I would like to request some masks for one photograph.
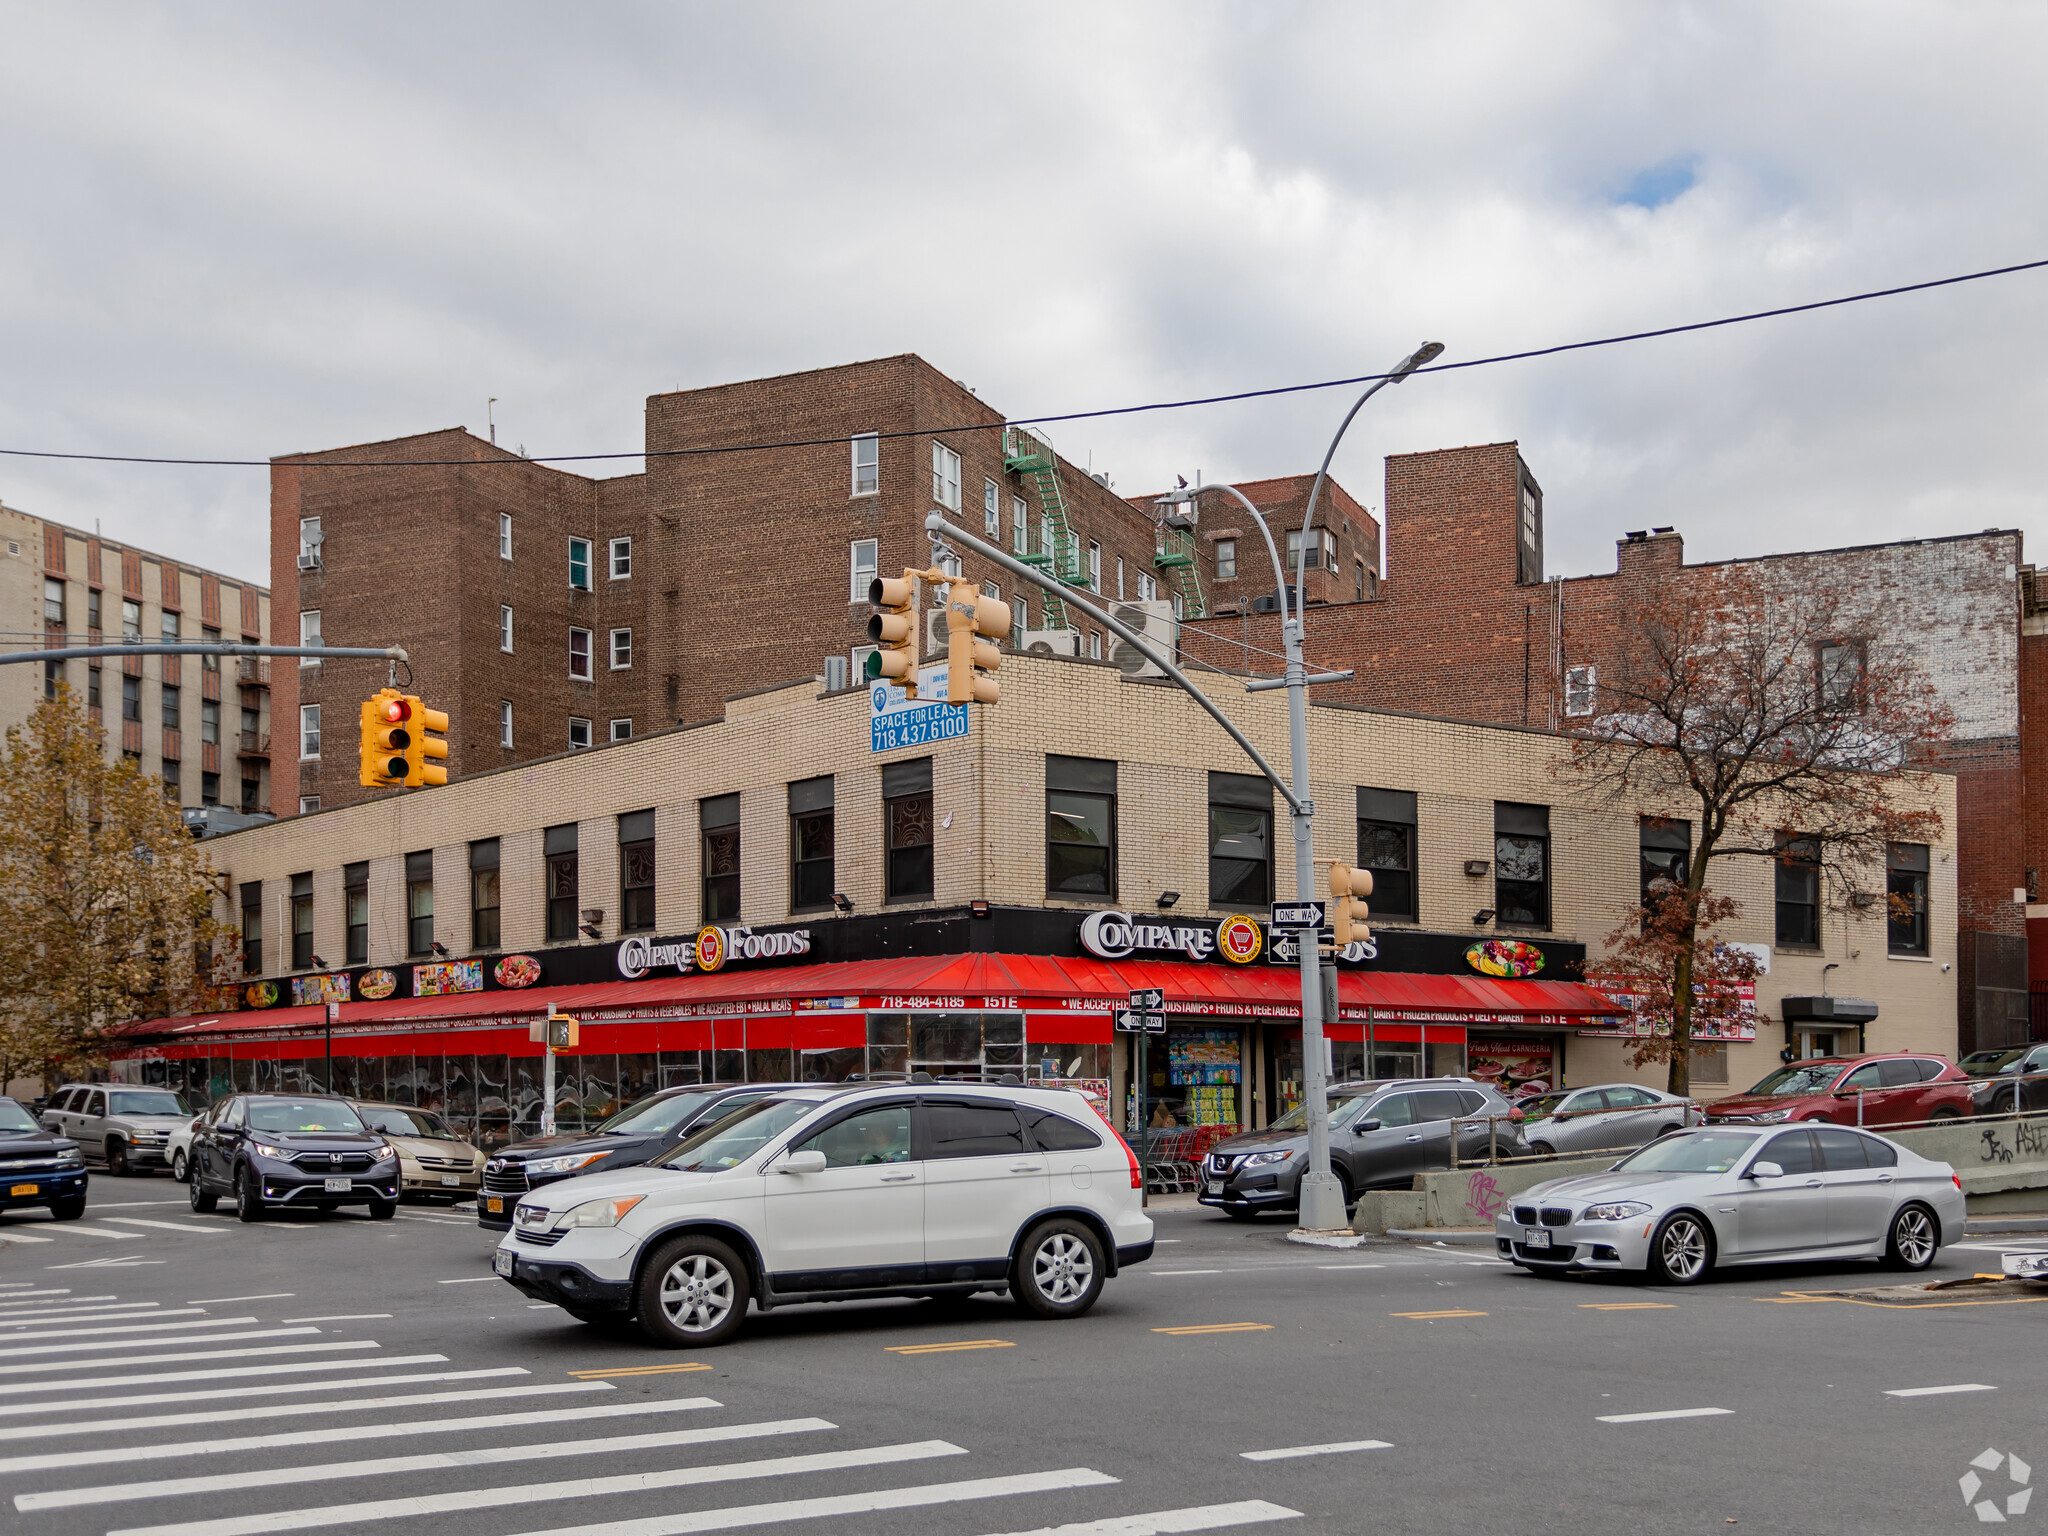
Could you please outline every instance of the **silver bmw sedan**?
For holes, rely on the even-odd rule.
[[[1696,1283],[1718,1265],[1870,1258],[1907,1270],[1926,1269],[1943,1243],[1959,1240],[1965,1231],[1965,1197],[1953,1169],[1881,1137],[1847,1127],[1780,1128],[1701,1128],[1672,1134],[1620,1160],[1608,1172],[1551,1180],[1517,1194],[1496,1220],[1499,1255],[1538,1274],[1644,1270],[1651,1278],[1678,1284]]]

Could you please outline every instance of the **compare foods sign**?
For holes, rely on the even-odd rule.
[[[1125,959],[1139,952],[1179,954],[1198,962],[1219,956],[1234,964],[1245,964],[1257,958],[1264,946],[1264,932],[1255,920],[1242,914],[1228,917],[1215,924],[1170,924],[1142,921],[1126,912],[1108,911],[1091,914],[1080,924],[1079,940],[1090,953],[1105,959]]]
[[[627,979],[639,979],[658,967],[715,972],[725,967],[728,962],[801,956],[811,951],[810,929],[757,934],[748,928],[707,925],[691,939],[660,942],[631,937],[621,942],[616,957],[618,972]]]

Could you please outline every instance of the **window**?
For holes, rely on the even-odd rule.
[[[619,742],[631,739],[633,733],[631,717],[612,719],[609,723],[609,741]]]
[[[1209,903],[1212,908],[1268,905],[1272,898],[1272,794],[1265,778],[1211,771],[1209,778]]]
[[[245,813],[256,813],[262,796],[262,783],[260,779],[244,777],[241,782],[240,810]]]
[[[1015,1110],[1006,1104],[982,1102],[927,1103],[925,1107],[930,1157],[937,1159],[968,1157],[1024,1155],[1030,1150]]]
[[[343,883],[346,965],[364,965],[368,959],[368,861],[360,861],[345,865],[343,869]]]
[[[175,643],[181,638],[180,615],[174,611],[165,610],[160,613],[160,640],[166,643]]]
[[[102,707],[101,684],[101,671],[95,666],[87,674],[88,706],[96,712]]]
[[[1012,546],[1015,553],[1020,555],[1029,553],[1029,515],[1026,501],[1020,497],[1013,497],[1011,502],[1012,518]]]
[[[851,494],[856,497],[877,494],[879,486],[878,464],[879,450],[879,437],[875,433],[853,437],[851,444]]]
[[[243,882],[240,888],[242,934],[242,972],[245,977],[259,976],[263,970],[262,886],[260,881]]]
[[[632,541],[630,537],[616,537],[610,539],[608,544],[609,566],[609,579],[616,581],[630,578],[632,574]]]
[[[620,910],[620,928],[622,932],[652,931],[656,925],[656,867],[655,810],[647,810],[619,815],[618,827],[621,889]]]
[[[169,730],[176,730],[180,727],[181,689],[178,685],[165,684],[160,688],[163,726]]]
[[[141,679],[125,675],[122,680],[122,717],[124,721],[131,721],[139,723],[141,718],[140,701]]]
[[[292,875],[290,889],[291,938],[291,969],[304,970],[312,966],[313,948],[314,901],[311,872]]]
[[[573,822],[547,828],[544,833],[544,873],[545,937],[550,942],[563,942],[575,939],[578,925],[579,875],[579,827]]]
[[[1888,953],[1895,955],[1924,956],[1929,953],[1928,900],[1928,881],[1930,866],[1930,847],[1923,844],[1891,844],[1887,850]]]
[[[1091,591],[1099,593],[1102,591],[1102,552],[1099,543],[1090,540],[1088,547],[1088,584]]]
[[[220,703],[214,700],[202,700],[200,710],[200,738],[203,744],[218,744],[220,740]]]
[[[429,954],[434,940],[434,904],[433,855],[430,850],[406,854],[406,907],[408,923],[408,953],[415,956]]]
[[[1116,848],[1117,765],[1115,761],[1048,755],[1046,762],[1047,804],[1046,888],[1048,893],[1114,900],[1117,893]]]
[[[1235,580],[1237,573],[1237,541],[1233,538],[1217,540],[1215,546],[1215,579],[1219,581]]]
[[[61,680],[63,663],[55,661],[45,661],[44,666],[44,693],[47,700],[56,698],[57,684]]]
[[[141,635],[141,607],[139,601],[124,599],[122,606],[122,631],[124,639],[139,639]]]
[[[1337,561],[1337,542],[1333,532],[1326,529],[1310,529],[1306,560],[1306,569],[1335,570]],[[1287,533],[1285,562],[1288,572],[1293,573],[1301,563],[1302,551],[1301,530],[1297,529]]]
[[[1012,648],[1018,650],[1023,648],[1025,635],[1029,627],[1029,600],[1021,595],[1013,605]]]
[[[707,923],[736,919],[740,914],[740,795],[734,792],[700,801],[702,920]]]
[[[469,846],[470,887],[472,915],[472,951],[494,951],[501,943],[501,914],[500,839],[493,838],[471,842]]]
[[[1590,716],[1594,712],[1597,693],[1597,669],[1591,665],[1579,665],[1567,668],[1565,676],[1565,714],[1569,717]]]
[[[1118,557],[1116,561],[1116,582],[1117,596],[1120,601],[1125,598],[1125,566],[1122,558]]]
[[[220,669],[220,656],[216,654],[203,654],[200,658],[201,671],[217,673]],[[205,643],[220,644],[222,637],[220,629],[216,626],[202,626],[200,639]]]
[[[592,679],[592,634],[588,629],[571,627],[569,631],[569,674],[572,679],[588,681]]]
[[[1777,837],[1778,851],[1774,859],[1775,877],[1776,941],[1779,945],[1819,947],[1819,849],[1816,840],[1780,831]]]
[[[1661,897],[1676,888],[1682,890],[1688,884],[1691,847],[1691,823],[1684,820],[1642,817],[1639,830],[1640,904],[1650,910]]]
[[[1366,567],[1362,561],[1355,561],[1354,566],[1354,601],[1361,602],[1365,600],[1367,589]]]
[[[1039,550],[1041,554],[1051,557],[1055,552],[1056,537],[1052,516],[1049,510],[1042,510],[1039,522]]]
[[[1821,645],[1818,654],[1819,682],[1823,706],[1831,711],[1858,712],[1862,707],[1865,661],[1863,645],[1859,642],[1839,642]]]
[[[318,812],[322,808],[319,795],[302,795],[299,800],[299,814],[304,815]]]
[[[788,784],[791,854],[791,911],[826,909],[832,905],[835,886],[834,838],[835,780],[828,775]]]
[[[201,804],[211,806],[220,804],[220,773],[201,770]]]
[[[317,517],[300,519],[300,538],[299,561],[300,569],[319,568],[324,537],[321,519]]]
[[[501,750],[512,750],[514,746],[513,725],[513,704],[509,701],[501,701],[500,712],[500,732]]]
[[[932,499],[943,507],[956,512],[961,509],[961,460],[959,454],[938,441],[931,444],[932,482]]]
[[[907,1103],[897,1103],[856,1112],[818,1132],[793,1150],[823,1152],[827,1167],[848,1167],[908,1161],[911,1154],[911,1106]]]
[[[309,704],[300,706],[300,760],[315,760],[321,756],[320,722],[320,704]],[[124,719],[127,711],[127,692],[134,684],[134,679],[124,679]]]
[[[1550,926],[1548,806],[1495,802],[1495,902],[1497,923],[1544,927]]]
[[[1366,902],[1371,915],[1419,920],[1415,874],[1417,811],[1416,793],[1360,787],[1356,792],[1358,866],[1372,872],[1374,887]]]
[[[1185,618],[1184,605],[1184,595],[1181,591],[1177,590],[1171,594],[1172,616],[1177,623]]]
[[[627,670],[632,668],[632,632],[630,628],[615,628],[609,632],[610,670]]]
[[[867,670],[869,659],[878,652],[879,647],[874,645],[860,645],[852,648],[849,654],[851,669],[851,676],[857,685],[862,683],[869,675]]]
[[[307,610],[300,613],[300,646],[305,647],[318,647],[323,645],[321,610]],[[298,659],[302,667],[318,665],[320,658],[303,656]],[[171,616],[166,615],[167,622],[175,623]]]
[[[984,486],[984,533],[989,539],[999,541],[1001,536],[1000,491],[996,481],[985,477]]]
[[[498,541],[500,558],[508,561],[513,558],[512,537],[513,520],[510,513],[500,513],[498,521]]]
[[[102,593],[97,589],[88,589],[87,599],[88,606],[87,613],[88,630],[96,635],[101,631]]]
[[[1088,654],[1091,659],[1102,660],[1102,637],[1100,631],[1090,630],[1088,634]]]
[[[1139,600],[1144,601],[1156,601],[1158,594],[1156,579],[1148,573],[1141,572],[1138,577],[1138,584]]]
[[[850,601],[865,603],[870,602],[871,584],[878,572],[878,541],[873,539],[857,539],[850,542]]]
[[[44,617],[46,626],[62,630],[65,619],[65,584],[61,579],[46,577],[44,581]]]
[[[568,746],[572,751],[589,749],[592,739],[590,719],[578,717],[570,717],[568,723]]]
[[[592,543],[588,538],[571,537],[568,541],[569,585],[574,590],[591,591],[591,561]]]
[[[932,761],[931,757],[885,766],[882,772],[885,824],[885,899],[892,901],[927,899],[934,893]]]
[[[500,608],[499,643],[501,652],[510,654],[514,652],[514,611],[508,604]]]

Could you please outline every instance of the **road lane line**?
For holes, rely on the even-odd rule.
[[[1386,1265],[1379,1263],[1366,1263],[1362,1264],[1326,1264],[1313,1266],[1316,1270],[1329,1271],[1358,1270],[1373,1270],[1384,1269]]]
[[[1231,1323],[1229,1324],[1198,1325],[1152,1328],[1152,1332],[1174,1336],[1260,1331],[1271,1331],[1272,1325],[1253,1323]]]
[[[462,1371],[401,1373],[390,1376],[344,1378],[306,1382],[275,1382],[243,1387],[222,1387],[28,1403],[0,1404],[0,1416],[141,1406],[182,1402],[208,1402],[250,1397],[347,1390],[358,1388],[524,1376],[530,1374],[524,1367],[497,1367]],[[292,1405],[292,1413],[324,1411],[317,1405]],[[222,1371],[189,1374],[237,1377],[251,1373]],[[355,1361],[346,1363],[349,1368],[374,1363]]]
[[[4,1295],[5,1303],[10,1306],[22,1303],[31,1297],[64,1297],[74,1301],[96,1301],[118,1299],[112,1296],[75,1297],[70,1287],[32,1288],[33,1282],[16,1283],[20,1288],[11,1287],[0,1294]]]
[[[193,1299],[188,1305],[220,1304],[265,1299],[287,1299],[295,1297],[296,1293],[260,1293],[252,1295],[218,1298],[205,1298]]]
[[[48,1237],[8,1229],[0,1229],[0,1241],[18,1243],[48,1243],[54,1240]]]
[[[185,1207],[188,1203],[187,1199],[159,1200],[111,1202],[92,1201],[94,1210],[154,1207]]]
[[[1616,1415],[1596,1416],[1599,1423],[1624,1424],[1728,1415],[1734,1410],[1709,1407],[1704,1408],[1679,1409]]]
[[[1185,1269],[1183,1270],[1162,1271],[1156,1270],[1150,1272],[1159,1276],[1212,1275],[1224,1273],[1222,1269]]]
[[[1488,1312],[1453,1309],[1434,1311],[1400,1312],[1387,1314],[1390,1316],[1416,1320],[1429,1320],[1450,1319],[1488,1316]]]
[[[1582,1309],[1610,1311],[1664,1309],[1673,1309],[1677,1304],[1652,1302],[1612,1302],[1608,1303],[1591,1303],[1577,1304]]]
[[[184,1322],[112,1322],[111,1326],[83,1326],[52,1330],[47,1332],[9,1335],[0,1341],[10,1345],[19,1340],[43,1340],[117,1334],[131,1334],[240,1326],[257,1323],[261,1320],[253,1316],[244,1316]],[[205,1310],[200,1308],[184,1308],[152,1316],[205,1316]],[[144,1342],[139,1340],[124,1340],[136,1343]]]
[[[269,1346],[238,1350],[196,1351],[158,1355],[138,1355],[82,1362],[41,1361],[30,1363],[0,1364],[0,1374],[23,1374],[32,1372],[71,1369],[83,1364],[95,1369],[117,1366],[209,1359],[233,1358],[293,1352],[297,1350],[374,1349],[382,1347],[374,1341],[337,1342],[289,1346]],[[227,1340],[311,1334],[320,1331],[312,1326],[217,1336],[203,1340],[137,1340],[119,1341],[138,1345],[171,1347],[184,1342],[218,1343]],[[65,1345],[47,1347],[34,1353],[105,1347]]]
[[[494,1275],[482,1275],[484,1276],[462,1277],[440,1280],[435,1283],[443,1285],[466,1283],[480,1283],[490,1281],[499,1278]]]
[[[296,1360],[283,1363],[238,1367],[84,1378],[68,1375],[49,1381],[0,1383],[0,1395],[57,1390],[338,1370],[371,1369],[397,1365],[446,1362],[447,1357],[438,1353],[322,1362]],[[129,1360],[102,1360],[91,1362],[91,1369],[170,1361],[234,1358],[297,1353],[303,1351],[362,1350],[380,1347],[373,1343],[337,1341],[323,1344],[205,1352],[167,1356],[144,1356]],[[49,1366],[8,1367],[9,1372],[48,1369],[77,1369],[83,1362]]]
[[[1260,1462],[1392,1448],[1391,1443],[1378,1440],[1347,1441],[1240,1453],[1242,1459]]]
[[[549,1499],[634,1491],[857,1466],[870,1466],[965,1452],[942,1441],[909,1445],[592,1480],[573,1484],[536,1485],[343,1506],[112,1531],[107,1536],[238,1536],[457,1509],[504,1507]],[[1090,1468],[1066,1469],[716,1509],[523,1533],[527,1536],[682,1536],[799,1520],[844,1516],[1038,1492],[1114,1485],[1120,1480]]]
[[[1983,1384],[1955,1384],[1940,1386],[1887,1390],[1883,1395],[1902,1398],[1955,1394],[1998,1390],[1994,1386]]]
[[[393,1314],[386,1313],[374,1314],[343,1314],[306,1317],[283,1318],[278,1321],[285,1323],[312,1323],[351,1320],[379,1320],[392,1318]]]
[[[225,1235],[228,1229],[224,1226],[207,1226],[194,1222],[177,1223],[148,1219],[117,1216],[106,1218],[109,1222],[183,1233],[200,1233],[204,1235]]]
[[[48,1326],[56,1323],[107,1324],[140,1323],[160,1318],[201,1317],[207,1316],[207,1309],[195,1307],[164,1309],[152,1304],[128,1304],[124,1306],[103,1307],[26,1316],[0,1316],[0,1330],[15,1330]],[[0,1333],[0,1340],[34,1336],[15,1332]]]
[[[707,1371],[713,1368],[709,1363],[689,1362],[676,1364],[569,1371],[570,1376],[579,1379],[596,1379]]]
[[[1013,1342],[994,1339],[932,1343],[904,1346],[887,1346],[885,1351],[906,1355],[919,1355],[970,1350],[980,1350],[1016,1347]]]
[[[1205,1531],[1301,1517],[1301,1512],[1261,1500],[1150,1512],[1010,1533],[1005,1536],[1168,1536],[1173,1533]]]
[[[50,1232],[72,1235],[89,1236],[114,1239],[139,1240],[143,1234],[86,1225],[80,1222],[47,1223],[46,1224]]]
[[[255,1332],[235,1332],[210,1335],[183,1331],[210,1328],[236,1327],[259,1320],[250,1318],[153,1325],[140,1328],[60,1330],[42,1334],[18,1335],[6,1341],[6,1347],[0,1349],[0,1360],[38,1354],[115,1349],[211,1343],[217,1340],[319,1333],[318,1329],[311,1326]],[[81,1334],[121,1335],[113,1337],[100,1337],[81,1342],[16,1344],[18,1340],[44,1341],[62,1338],[74,1339]],[[138,1332],[151,1332],[160,1328],[181,1330],[175,1337],[139,1338],[132,1335]]]
[[[59,1306],[83,1306],[95,1304],[125,1304],[114,1294],[78,1296],[66,1289],[44,1292],[0,1293],[0,1315],[9,1315],[18,1311]]]

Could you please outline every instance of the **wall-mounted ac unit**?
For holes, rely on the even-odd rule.
[[[1025,632],[1023,649],[1027,654],[1074,657],[1080,655],[1080,637],[1077,631],[1070,629],[1032,630]]]
[[[298,558],[298,570],[303,571],[319,570],[323,568],[320,553],[316,550],[311,552],[301,553]]]
[[[1171,601],[1162,599],[1112,603],[1108,610],[1119,622],[1140,633],[1153,648],[1171,660],[1176,656],[1178,626]],[[1134,646],[1112,633],[1109,640],[1109,657],[1125,675],[1135,677],[1162,677],[1167,675]]]

